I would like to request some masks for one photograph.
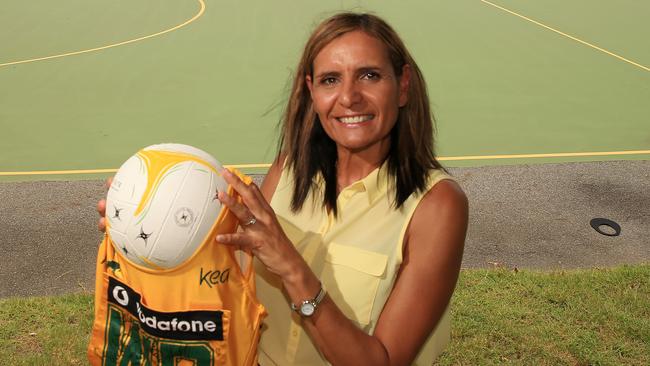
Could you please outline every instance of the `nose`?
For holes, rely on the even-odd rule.
[[[338,100],[343,107],[350,108],[362,101],[362,94],[359,89],[359,85],[355,81],[357,80],[348,80],[342,83]]]

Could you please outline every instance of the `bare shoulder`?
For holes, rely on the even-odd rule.
[[[407,233],[407,250],[419,252],[423,249],[426,253],[433,249],[431,245],[435,246],[436,251],[446,249],[452,252],[457,252],[452,257],[462,253],[468,222],[469,205],[467,197],[458,183],[449,179],[444,179],[433,186],[424,196],[413,214]],[[424,250],[423,246],[429,247]]]
[[[443,179],[432,187],[425,195],[416,210],[415,215],[419,216],[431,214],[446,215],[463,214],[467,214],[469,205],[468,200],[464,192],[460,186],[456,181],[449,179]]]
[[[266,201],[270,203],[273,195],[274,194],[281,176],[283,167],[286,157],[286,153],[280,153],[274,161],[268,171],[260,188],[261,191]]]

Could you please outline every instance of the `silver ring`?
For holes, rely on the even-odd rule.
[[[247,223],[242,224],[242,226],[247,226],[254,225],[257,221],[257,220],[253,215],[253,217],[246,222]]]

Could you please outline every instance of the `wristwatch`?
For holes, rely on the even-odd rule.
[[[300,305],[296,305],[292,303],[290,305],[292,310],[297,311],[300,315],[305,317],[309,317],[313,315],[317,307],[324,298],[326,294],[325,288],[321,285],[319,291],[313,299],[309,300],[304,300]]]

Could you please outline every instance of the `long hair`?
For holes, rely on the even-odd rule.
[[[346,12],[335,15],[325,20],[316,27],[306,44],[295,74],[289,99],[283,118],[279,146],[280,153],[286,154],[287,168],[292,170],[294,181],[291,209],[295,212],[300,211],[310,191],[321,192],[323,205],[337,215],[337,155],[336,144],[325,132],[314,109],[306,81],[307,76],[313,77],[313,62],[320,51],[333,40],[348,32],[361,31],[379,40],[386,46],[395,76],[401,78],[404,64],[410,66],[411,74],[406,105],[399,109],[398,119],[390,134],[390,147],[386,159],[389,181],[394,188],[394,206],[399,209],[411,194],[425,191],[429,172],[433,169],[443,169],[434,154],[433,130],[434,119],[431,112],[425,82],[420,70],[396,32],[383,20],[375,15],[351,13]],[[321,173],[325,187],[319,187],[317,177]]]

